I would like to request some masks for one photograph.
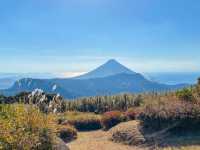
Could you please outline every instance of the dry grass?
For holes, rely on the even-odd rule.
[[[47,116],[39,111],[38,109],[33,106],[29,105],[15,104],[17,105],[0,105],[0,149],[41,149],[45,147],[49,149],[52,147],[54,139],[54,134],[53,134],[49,125],[49,121]]]
[[[89,118],[92,119],[100,119],[101,117],[101,115],[97,115],[93,113],[81,112],[71,111],[73,112],[65,112],[64,114],[64,118],[68,120],[85,120]]]
[[[137,121],[129,121],[131,122],[123,123],[122,123],[113,128],[109,131],[106,132],[101,130],[88,132],[79,132],[78,135],[78,139],[68,144],[70,150],[200,150],[200,145],[198,145],[200,142],[199,137],[196,137],[196,138],[193,136],[187,138],[183,137],[179,137],[167,139],[165,139],[169,142],[168,140],[171,140],[172,144],[170,147],[170,145],[163,148],[159,147],[156,148],[148,147],[143,148],[145,147],[132,146],[124,145],[119,143],[115,143],[110,140],[112,136],[112,134],[118,131],[125,131],[126,129],[133,128],[130,126],[138,126],[139,122]],[[172,146],[173,144],[174,141],[174,144],[181,144]]]
[[[108,132],[110,132],[112,141],[117,142],[123,143],[129,145],[141,145],[145,143],[145,139],[143,135],[141,134],[140,129],[140,122],[138,121],[128,121],[130,122],[122,123],[113,128]]]

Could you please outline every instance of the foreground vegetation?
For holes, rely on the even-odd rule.
[[[43,114],[36,108],[32,106],[16,105],[0,105],[0,148],[5,149],[42,149],[46,148],[48,149],[52,149],[53,141],[54,136],[51,130],[50,130],[48,117]]]
[[[174,92],[164,93],[149,93],[136,95],[132,94],[124,94],[113,96],[108,96],[84,98],[74,101],[65,101],[58,95],[48,95],[41,91],[35,91],[32,93],[21,93],[16,96],[8,98],[0,95],[0,149],[54,149],[56,141],[59,138],[68,143],[78,138],[78,132],[85,131],[97,130],[101,129],[108,132],[113,131],[111,134],[114,141],[133,145],[137,143],[134,138],[139,136],[132,134],[136,133],[142,137],[142,144],[146,144],[155,145],[159,147],[169,148],[174,147],[174,144],[181,143],[176,140],[181,138],[184,139],[189,135],[193,139],[200,136],[200,130],[199,126],[200,122],[200,81],[199,79],[197,85]],[[135,122],[130,122],[124,124],[121,122],[126,122],[132,120],[138,120]],[[116,127],[116,132],[114,126],[121,124],[120,128]]]

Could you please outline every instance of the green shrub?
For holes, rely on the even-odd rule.
[[[134,106],[138,107],[144,104],[144,98],[143,100],[142,95],[138,95],[135,99],[134,102]]]
[[[46,149],[51,150],[52,148],[52,134],[50,130],[46,128],[42,129],[39,133],[39,139],[40,143],[37,145],[35,149],[42,150]]]
[[[45,147],[49,149],[51,149],[52,148],[53,138],[54,137],[48,125],[49,125],[46,115],[42,114],[39,110],[32,106],[24,105],[0,105],[0,149],[39,149],[39,150],[44,148]]]
[[[102,126],[104,130],[107,130],[111,128],[116,125],[125,120],[125,116],[119,111],[109,111],[111,112],[107,112],[103,114],[101,121]]]
[[[200,85],[200,76],[197,80],[197,85]]]
[[[176,93],[176,94],[179,99],[186,101],[194,101],[195,100],[193,95],[192,90],[191,88],[185,88],[181,90],[178,90]]]

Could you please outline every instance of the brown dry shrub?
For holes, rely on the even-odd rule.
[[[125,117],[122,112],[118,111],[112,111],[104,113],[102,117],[101,122],[102,125],[104,130],[107,130],[111,128],[116,125],[125,120]]]
[[[126,116],[127,120],[135,120],[138,116],[140,112],[137,108],[130,108],[123,114]]]
[[[200,104],[196,103],[187,102],[183,101],[168,101],[155,105],[150,105],[146,106],[142,113],[140,115],[140,119],[144,122],[144,126],[147,127],[157,130],[167,127],[173,124],[178,123],[176,130],[177,129],[183,129],[181,130],[190,129],[188,130],[194,129],[194,128],[199,126],[200,120]]]
[[[111,135],[111,140],[115,142],[120,143],[131,145],[135,145],[142,144],[145,142],[145,138],[144,137],[140,131],[140,122],[138,121],[127,121],[129,122],[122,123],[114,127],[109,131]]]

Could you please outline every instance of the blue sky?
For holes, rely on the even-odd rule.
[[[115,58],[135,71],[140,72],[185,72],[200,71],[200,0],[102,0],[0,0],[0,72],[44,72],[68,74],[77,74],[88,71],[103,63],[109,59]]]

